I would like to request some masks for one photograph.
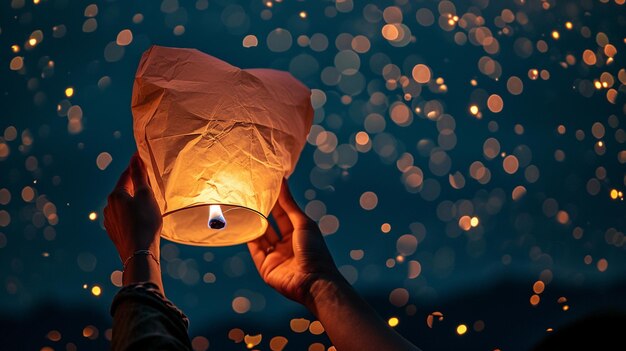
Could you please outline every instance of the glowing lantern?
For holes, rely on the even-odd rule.
[[[213,246],[234,245],[252,240],[263,234],[268,224],[267,217],[277,199],[282,179],[292,173],[305,142],[311,125],[313,112],[310,102],[310,90],[288,73],[269,69],[241,69],[196,50],[154,46],[144,53],[138,68],[133,89],[132,106],[135,138],[140,156],[147,168],[150,182],[163,217],[162,236],[173,241],[192,245]]]

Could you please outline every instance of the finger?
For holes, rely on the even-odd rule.
[[[260,273],[263,262],[268,254],[266,252],[268,245],[266,240],[263,235],[262,237],[256,239],[247,243],[247,245],[254,263]]]
[[[109,222],[108,212],[107,209],[109,208],[105,208],[103,214],[104,214],[103,225],[106,231],[108,232],[110,223]]]
[[[294,228],[302,229],[312,222],[312,221],[298,206],[290,192],[286,179],[283,180],[278,200],[278,202],[282,208],[286,213],[290,220],[293,224]]]
[[[133,181],[134,189],[134,197],[140,201],[146,203],[151,202],[155,202],[154,194],[150,184],[145,166],[140,158],[136,152],[131,161],[131,176]]]
[[[109,217],[110,207],[110,205],[108,204],[104,207],[103,212],[103,214],[104,222],[106,222],[108,217]]]
[[[271,214],[277,226],[281,236],[284,238],[289,235],[293,232],[293,225],[290,219],[285,211],[282,207],[279,202],[276,202],[271,212]]]
[[[130,166],[131,172],[131,176],[133,184],[136,189],[147,187],[149,188],[149,182],[147,173],[144,165],[141,159],[136,152],[132,157]]]
[[[108,199],[108,203],[110,204],[116,202],[124,202],[132,199],[132,198],[129,192],[129,189],[125,188],[115,188],[109,196]]]
[[[274,229],[271,225],[272,224],[268,224],[268,226],[264,235],[267,241],[270,246],[276,246],[281,240],[281,239]]]
[[[121,175],[117,183],[113,192],[120,190],[124,191],[129,194],[131,194],[133,189],[131,177],[130,172],[131,174],[130,165]]]
[[[250,251],[257,250],[263,251],[266,255],[267,254],[275,249],[276,245],[280,244],[280,238],[273,227],[269,224],[264,234],[260,237],[248,243],[249,244],[252,244],[252,248],[250,245],[249,246]]]

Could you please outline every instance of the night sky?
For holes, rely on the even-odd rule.
[[[315,119],[299,162],[288,182],[297,201],[319,225],[342,273],[391,325],[422,349],[526,350],[550,332],[591,312],[626,310],[625,202],[626,180],[626,76],[624,53],[626,49],[624,0],[327,1],[249,1],[203,0],[121,1],[5,0],[0,11],[0,344],[7,350],[107,350],[111,333],[110,303],[121,284],[121,262],[101,223],[107,196],[135,150],[130,103],[134,75],[142,53],[152,45],[195,48],[242,68],[266,67],[289,71],[311,89]],[[161,261],[166,295],[189,316],[194,350],[282,350],[322,351],[332,346],[312,314],[263,285],[244,245],[221,248],[190,247],[162,240]]]

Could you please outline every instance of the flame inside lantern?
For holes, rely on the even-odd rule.
[[[223,229],[226,225],[226,220],[224,216],[220,205],[219,204],[215,205],[209,205],[209,214],[208,227],[212,229],[217,229],[215,230]]]

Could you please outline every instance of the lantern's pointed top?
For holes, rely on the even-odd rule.
[[[172,79],[174,78],[178,79],[203,80],[209,75],[217,73],[236,73],[240,69],[222,60],[207,54],[203,53],[196,49],[184,48],[176,48],[153,45],[143,53],[138,69],[136,73],[136,77],[151,76],[155,76]],[[195,71],[199,65],[202,68],[200,73]]]
[[[313,111],[310,104],[310,90],[288,72],[269,69],[242,69],[195,49],[166,47],[154,45],[143,54],[137,71],[132,106],[141,105],[143,99],[152,99],[152,94],[157,86],[164,88],[173,94],[186,94],[176,99],[184,102],[193,113],[208,120],[227,118],[244,122],[254,121],[265,126],[284,131],[293,129],[285,123],[298,119],[303,120],[305,125],[310,126],[313,116]],[[299,134],[305,137],[308,132],[308,128],[298,130]]]

